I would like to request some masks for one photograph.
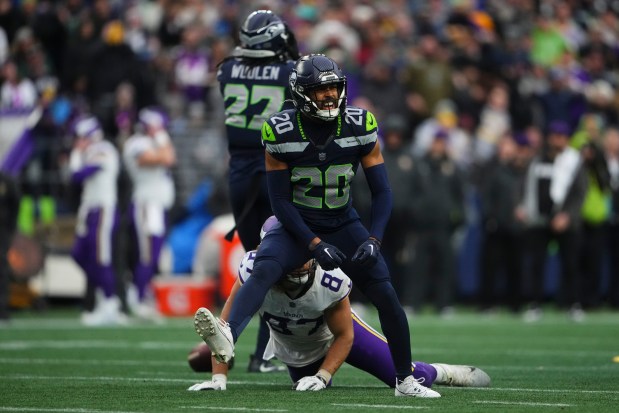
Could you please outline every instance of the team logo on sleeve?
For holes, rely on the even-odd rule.
[[[370,131],[376,128],[377,127],[377,123],[375,118],[373,114],[371,112],[367,112],[366,121],[366,131]]]
[[[273,142],[275,141],[275,137],[272,129],[270,125],[266,122],[264,122],[262,128],[261,134],[263,142],[264,141],[268,141]]]

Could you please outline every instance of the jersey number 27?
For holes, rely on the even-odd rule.
[[[256,130],[260,129],[267,118],[272,114],[281,110],[285,99],[285,88],[280,86],[256,85],[251,86],[251,91],[245,84],[227,84],[224,88],[224,99],[227,103],[225,111],[226,119],[225,124],[228,126]],[[257,105],[263,101],[267,101],[265,106],[261,113],[256,113],[258,109],[248,110],[249,107]],[[251,116],[252,112],[257,114]]]

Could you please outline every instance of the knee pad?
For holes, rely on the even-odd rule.
[[[253,267],[252,274],[251,278],[255,280],[255,282],[268,288],[272,286],[280,279],[283,274],[283,270],[281,266],[277,261],[269,259],[259,260],[255,262]]]

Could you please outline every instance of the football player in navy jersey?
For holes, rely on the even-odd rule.
[[[225,122],[230,156],[229,165],[229,191],[236,230],[246,252],[255,249],[260,241],[258,236],[262,224],[272,213],[267,191],[265,172],[264,151],[260,134],[261,126],[270,115],[283,110],[285,100],[291,98],[288,89],[288,80],[298,53],[294,36],[285,23],[271,11],[259,10],[249,14],[239,31],[240,44],[231,55],[219,64],[217,75],[225,106]],[[269,335],[267,325],[261,322],[255,354],[250,360],[249,371],[266,372],[277,370],[277,366],[257,356],[263,354]]]
[[[227,362],[234,354],[234,343],[252,316],[260,307],[269,289],[284,275],[314,257],[325,271],[340,267],[377,308],[382,329],[388,341],[396,372],[394,379],[396,396],[441,397],[438,393],[421,385],[412,374],[411,365],[410,336],[408,322],[391,282],[387,266],[380,252],[381,240],[392,208],[392,195],[377,137],[378,126],[374,116],[366,110],[346,105],[346,78],[334,61],[323,55],[316,54],[300,57],[291,73],[289,84],[295,107],[272,115],[262,126],[262,139],[266,148],[265,160],[269,195],[273,211],[281,223],[266,235],[257,254],[252,276],[239,290],[227,324],[206,311],[209,327],[203,337],[215,357],[222,362]],[[369,231],[362,225],[350,198],[350,184],[360,163],[372,194],[371,225]]]
[[[231,55],[219,64],[217,76],[225,105],[225,124],[230,156],[229,167],[229,185],[232,208],[239,237],[246,251],[256,248],[260,241],[258,236],[262,224],[272,213],[266,184],[264,154],[264,147],[261,141],[261,127],[268,117],[284,109],[284,102],[291,99],[288,87],[288,80],[295,61],[298,57],[293,35],[281,19],[271,11],[259,10],[249,14],[239,32],[241,45],[235,49]]]

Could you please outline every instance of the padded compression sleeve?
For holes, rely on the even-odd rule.
[[[316,237],[303,220],[298,210],[291,204],[290,172],[286,169],[282,170],[267,171],[267,183],[272,210],[282,225],[306,246],[309,246],[310,242]]]
[[[370,235],[380,241],[383,237],[386,226],[390,217],[393,202],[392,197],[392,193],[388,179],[385,165],[383,163],[364,169],[364,171],[372,196]]]

